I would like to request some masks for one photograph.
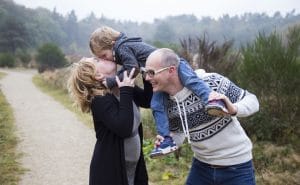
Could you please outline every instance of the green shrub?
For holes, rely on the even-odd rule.
[[[296,27],[289,30],[285,43],[283,38],[275,32],[267,36],[263,34],[259,34],[254,43],[250,44],[242,48],[242,52],[244,59],[239,68],[238,76],[241,86],[252,91],[258,96],[260,103],[260,112],[254,117],[246,120],[251,123],[246,125],[247,129],[251,134],[255,134],[258,140],[267,140],[274,141],[277,143],[287,143],[292,142],[299,145],[300,127],[299,117],[300,115],[299,109],[300,105],[299,97],[300,87],[300,70],[299,59],[297,62],[297,57],[299,56],[300,40],[299,33],[300,35],[300,27]]]
[[[17,50],[16,55],[20,60],[23,66],[26,67],[27,67],[30,61],[31,61],[31,57],[30,53],[25,50]]]
[[[13,55],[9,53],[0,53],[0,67],[15,67],[16,65],[16,61]]]
[[[209,41],[209,40],[206,34],[201,37],[183,39],[180,41],[182,48],[180,52],[183,57],[196,69],[201,68],[208,72],[216,72],[221,74],[232,79],[232,75],[236,68],[235,67],[237,63],[240,58],[240,54],[233,50],[233,46],[234,42],[233,40],[226,40],[221,44],[219,44],[215,41]]]
[[[53,70],[57,68],[65,67],[67,63],[65,56],[59,47],[54,44],[48,43],[46,43],[38,49],[38,53],[36,58],[37,60],[38,66],[39,64],[38,71],[41,73],[45,71],[46,70]]]

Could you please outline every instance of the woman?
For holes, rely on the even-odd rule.
[[[116,75],[117,69],[116,63],[109,61],[92,58],[83,58],[78,63],[74,64],[68,84],[69,91],[75,102],[80,107],[83,112],[92,112],[96,134],[97,139],[90,167],[90,174],[89,185],[144,185],[148,184],[148,179],[142,149],[142,126],[140,123],[140,113],[138,107],[149,108],[152,94],[152,87],[148,82],[144,83],[144,90],[134,85],[134,77],[133,79],[134,68],[128,76],[126,70],[124,73],[124,79],[121,81],[116,77],[118,87],[110,89],[106,88],[105,83],[105,79]]]

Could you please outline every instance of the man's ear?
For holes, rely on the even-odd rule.
[[[169,71],[171,73],[175,72],[177,69],[175,66],[170,66]]]

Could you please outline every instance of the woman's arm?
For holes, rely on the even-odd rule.
[[[93,100],[92,105],[93,117],[95,122],[101,122],[109,129],[121,137],[128,137],[131,135],[133,127],[133,90],[135,78],[133,76],[135,70],[133,68],[128,76],[126,70],[124,73],[124,78],[121,82],[117,76],[116,81],[118,85],[120,92],[120,102],[116,101],[116,98],[112,95],[101,96],[97,97]]]
[[[120,137],[124,138],[128,137],[132,134],[133,124],[133,107],[132,103],[133,99],[132,97],[133,91],[133,87],[120,87],[120,102],[118,102],[116,98],[112,95],[101,96],[95,97],[92,103],[91,107],[93,118],[95,123],[101,123],[107,128]]]
[[[144,89],[141,88],[137,86],[135,86],[134,91],[134,100],[137,105],[144,108],[150,108],[150,104],[153,93],[152,89],[152,85],[147,81],[143,80],[144,88]]]

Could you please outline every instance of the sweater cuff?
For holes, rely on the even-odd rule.
[[[130,86],[123,86],[119,88],[120,90],[120,92],[132,92],[134,88]]]

